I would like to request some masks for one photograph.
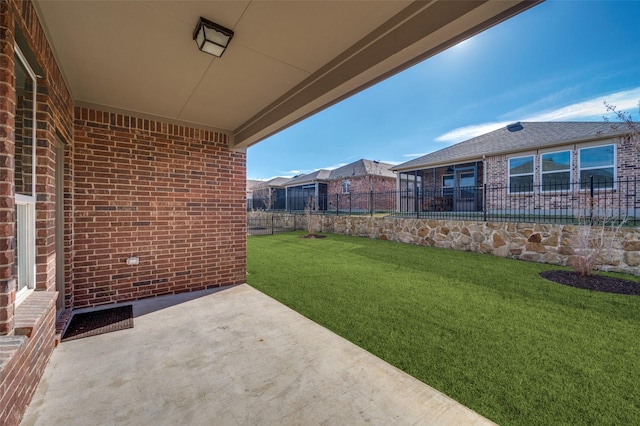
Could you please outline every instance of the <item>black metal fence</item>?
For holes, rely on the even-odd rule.
[[[292,215],[290,219],[286,221],[276,217],[272,214],[267,217],[247,217],[247,233],[250,235],[271,235],[284,232],[289,232],[304,228],[304,223],[301,217],[297,215]]]
[[[535,223],[584,223],[585,218],[605,218],[612,223],[625,221],[629,226],[640,226],[640,178],[598,181],[592,178],[585,182],[547,184],[543,186],[510,186],[488,185],[473,187],[426,189],[418,187],[408,191],[371,192],[326,195],[326,203],[321,203],[314,213],[319,214],[350,215],[387,215],[422,218]],[[296,212],[300,210],[285,209],[280,211]],[[296,205],[306,205],[301,199]]]

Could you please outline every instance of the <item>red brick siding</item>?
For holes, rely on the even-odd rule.
[[[396,182],[395,178],[387,178],[379,176],[367,175],[333,180],[328,182],[328,210],[338,209],[342,211],[348,210],[353,211],[370,211],[383,210],[387,211],[393,209],[395,196],[391,193],[396,190]],[[350,194],[342,194],[342,183],[346,180],[350,181]],[[372,197],[371,192],[377,195]]]
[[[74,209],[75,213],[74,244],[74,304],[76,308],[106,304],[155,296],[245,282],[246,211],[245,202],[245,154],[228,149],[228,135],[84,108],[76,108],[74,147]],[[125,260],[133,255],[140,259],[140,266],[128,266]]]
[[[599,145],[616,144],[617,163],[616,168],[616,180],[637,179],[640,169],[640,149],[627,138],[607,139],[600,141],[600,143],[578,144],[560,147],[552,150],[545,150],[544,152],[571,150],[572,166],[571,173],[573,182],[578,182],[579,176],[579,166],[578,153],[580,148]],[[540,171],[541,151],[535,150],[521,154],[501,155],[487,157],[487,183],[489,187],[508,187],[508,162],[509,158],[528,155],[534,155],[534,185],[540,185]],[[487,204],[489,208],[496,207],[516,209],[529,209],[536,201],[534,194],[527,194],[509,195],[505,201],[503,194],[507,192],[501,192],[495,197],[488,196]],[[566,202],[566,197],[560,197],[556,198],[549,194],[544,197],[545,208],[554,209]],[[623,206],[627,199],[627,185],[619,186],[614,196],[620,198]],[[618,205],[616,197],[613,204]]]
[[[31,293],[16,309],[15,304],[15,267],[14,263],[15,233],[14,171],[16,102],[14,68],[14,36],[19,30],[28,44],[23,49],[28,50],[43,71],[37,82],[36,117],[37,121],[36,168],[36,246],[37,290],[53,289],[55,282],[55,227],[51,218],[55,203],[54,193],[55,181],[52,171],[54,167],[53,145],[58,133],[68,142],[72,142],[73,109],[71,98],[39,22],[31,2],[9,0],[0,2],[0,173],[3,179],[0,185],[0,355],[0,425],[17,425],[37,385],[54,346],[55,297],[56,293],[51,291]],[[71,204],[69,199],[67,212],[66,239],[71,242]],[[70,263],[71,243],[67,252],[67,269],[71,272]],[[71,194],[71,181],[66,182],[67,194]],[[25,331],[29,330],[29,336],[14,336]]]
[[[377,176],[356,176],[358,177],[340,179],[328,182],[328,192],[329,196],[342,193],[342,182],[346,180],[350,180],[350,191],[356,193],[368,192],[372,191],[375,193],[391,191],[396,191],[396,182],[395,178],[388,178]]]
[[[15,146],[14,142],[15,106],[15,100],[14,51],[13,47],[14,31],[14,20],[8,4],[0,1],[0,167],[0,173],[2,177],[0,184],[0,335],[11,333],[13,329],[15,292],[14,257],[15,211],[14,188],[14,162]]]
[[[43,373],[54,347],[55,321],[55,292],[36,292],[19,306],[17,314],[16,327],[22,327],[25,332],[31,331],[30,336],[0,336],[0,381],[0,424],[8,426],[18,425],[27,407]]]

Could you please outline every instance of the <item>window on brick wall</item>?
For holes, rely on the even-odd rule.
[[[571,178],[571,151],[560,151],[558,152],[545,153],[541,155],[541,179],[542,191],[556,191],[569,190]]]
[[[348,194],[350,193],[350,189],[351,183],[349,180],[346,180],[342,181],[342,194]]]
[[[16,100],[15,115],[15,146],[14,169],[15,201],[16,206],[15,213],[16,227],[15,232],[16,242],[15,259],[16,266],[17,300],[18,304],[35,285],[35,172],[36,168],[35,147],[35,118],[36,82],[35,75],[17,45],[15,51]]]
[[[534,155],[529,156],[515,157],[509,159],[509,193],[524,193],[533,191],[534,177]]]
[[[590,185],[591,176],[593,176],[594,188],[599,189],[614,188],[615,170],[616,158],[615,145],[610,145],[598,146],[579,149],[579,177],[581,188],[588,188]]]

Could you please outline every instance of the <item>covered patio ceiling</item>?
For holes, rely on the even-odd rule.
[[[225,130],[232,134],[233,149],[247,147],[321,110],[536,4],[540,0],[434,1],[272,1],[250,0],[222,1],[160,1],[134,0],[112,1],[62,1],[34,0],[39,15],[76,105],[146,116],[197,127]],[[233,30],[235,35],[223,57],[217,58],[200,52],[191,36],[200,15]]]

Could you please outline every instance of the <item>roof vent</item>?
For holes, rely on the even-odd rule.
[[[510,132],[515,132],[519,131],[523,129],[523,125],[519,122],[515,122],[517,123],[514,123],[507,125],[507,130]]]

